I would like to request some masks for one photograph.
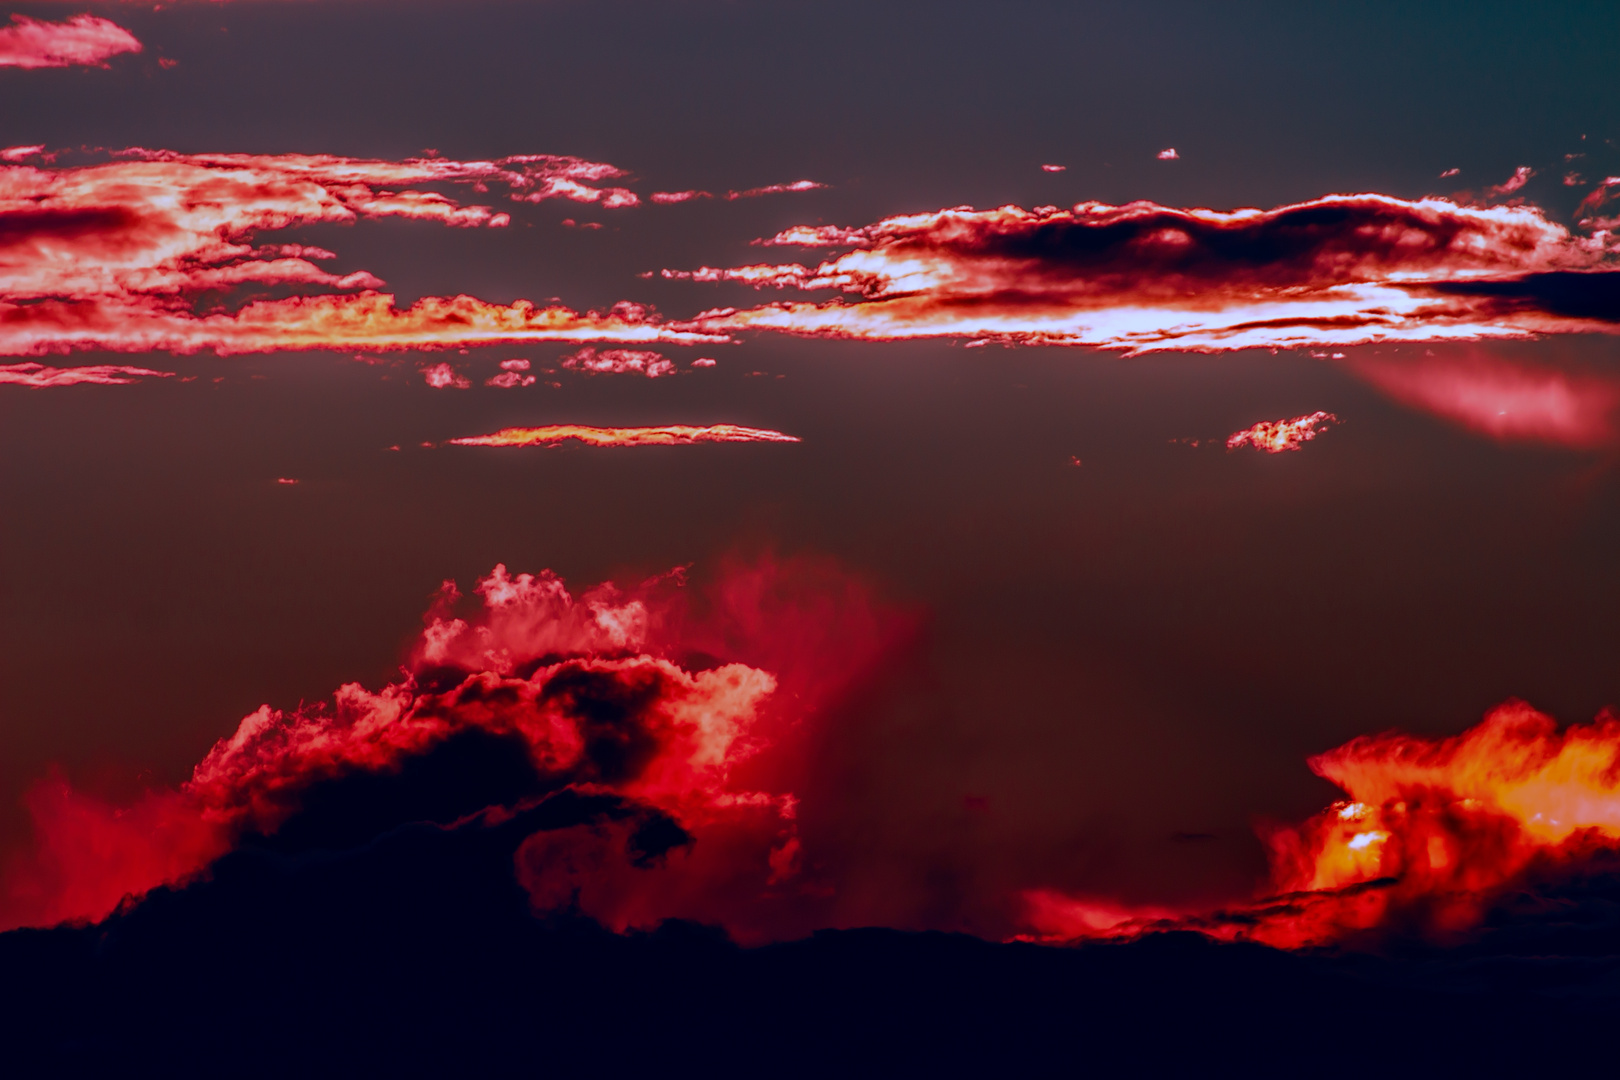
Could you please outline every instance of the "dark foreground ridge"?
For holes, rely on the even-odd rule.
[[[646,815],[643,807],[566,790],[528,799],[526,811],[442,823],[467,811],[432,772],[387,786],[314,797],[302,821],[217,861],[208,880],[155,893],[95,926],[0,934],[0,1029],[8,1075],[326,1076],[703,1075],[793,1076],[962,1074],[1383,1076],[1526,1074],[1613,1062],[1608,1020],[1620,1009],[1620,877],[1611,866],[1536,886],[1501,906],[1476,943],[1447,949],[1412,945],[1344,955],[1303,955],[1166,933],[1129,944],[1060,948],[877,929],[825,932],[806,940],[748,951],[715,929],[670,922],[651,933],[616,936],[581,918],[535,919],[511,868],[515,847],[535,831]],[[427,817],[352,841],[377,820],[352,811],[359,803]],[[639,827],[654,843],[674,823],[647,819]],[[480,774],[488,765],[482,747],[468,750]],[[528,777],[512,773],[511,793],[527,791]]]

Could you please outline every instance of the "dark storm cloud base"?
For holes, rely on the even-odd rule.
[[[1620,865],[1588,864],[1580,876],[1531,885],[1502,905],[1476,944],[1448,950],[1415,944],[1383,954],[1280,953],[1253,945],[1218,945],[1194,934],[1157,934],[1130,944],[1061,948],[887,930],[826,931],[800,941],[747,951],[716,929],[671,920],[652,932],[617,936],[576,915],[535,918],[512,870],[515,848],[532,833],[646,814],[616,797],[559,792],[508,818],[381,826],[386,818],[455,819],[489,794],[480,781],[505,773],[508,796],[536,790],[509,745],[482,736],[446,746],[397,775],[331,781],[272,842],[253,843],[215,863],[208,881],[156,892],[98,925],[0,934],[0,1031],[14,1075],[435,1075],[688,1073],[788,1075],[1055,1072],[1064,1075],[1150,1075],[1172,1070],[1240,1070],[1251,1075],[1443,1075],[1524,1068],[1540,1074],[1602,1061],[1601,1021],[1620,1000]],[[645,820],[636,831],[648,861],[685,840],[672,822]]]

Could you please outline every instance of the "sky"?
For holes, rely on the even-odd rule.
[[[752,944],[854,925],[1063,940],[1166,919],[1241,938],[1215,912],[1391,874],[1355,859],[1408,827],[1381,821],[1324,841],[1329,806],[1385,815],[1412,783],[1487,798],[1447,770],[1504,725],[1513,789],[1597,792],[1581,843],[1620,839],[1612,779],[1617,678],[1620,252],[1620,98],[1609,48],[1620,26],[1613,4],[771,3],[506,0],[178,0],[165,4],[37,2],[1,10],[0,405],[0,827],[5,928],[106,917],[125,894],[184,884],[248,836],[275,836],[326,783],[399,769],[467,728],[524,738],[549,791],[611,791],[619,814],[530,835],[512,863],[538,912],[570,904],[614,930],[695,917]],[[595,717],[657,711],[651,758],[524,726],[514,715]],[[1436,743],[1367,752],[1378,761],[1439,760],[1443,778],[1387,780],[1315,757],[1393,728]],[[1258,915],[1267,945],[1331,942],[1374,916]],[[1538,833],[1542,802],[1489,788],[1525,850],[1564,849],[1567,832]],[[467,812],[512,804],[492,765],[473,763]],[[498,681],[528,704],[475,707],[460,679]],[[1484,904],[1524,866],[1509,859],[1466,888]],[[688,838],[652,855],[635,845],[650,821]],[[631,860],[603,870],[587,832]],[[1298,844],[1318,852],[1310,873],[1288,869]],[[1448,908],[1436,924],[1450,933],[1478,914]]]

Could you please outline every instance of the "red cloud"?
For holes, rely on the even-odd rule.
[[[571,439],[594,446],[685,445],[706,442],[800,442],[798,438],[775,431],[728,424],[707,426],[670,425],[657,427],[613,428],[572,425],[554,425],[531,428],[506,428],[492,434],[451,439],[449,445],[499,447],[554,446]]]
[[[107,20],[86,14],[76,16],[61,23],[44,22],[14,13],[10,26],[0,28],[0,67],[16,67],[28,69],[74,66],[106,66],[105,61],[112,56],[143,51],[141,43],[126,30]]]
[[[520,746],[536,784],[515,806],[497,801],[477,814],[496,824],[552,794],[602,805],[607,815],[587,826],[537,832],[518,852],[515,870],[537,910],[574,906],[615,929],[652,925],[671,917],[721,922],[747,940],[807,931],[800,908],[826,892],[801,878],[789,745],[829,699],[874,662],[893,630],[849,577],[799,561],[733,568],[690,609],[681,571],[623,590],[607,584],[575,597],[552,573],[512,575],[501,565],[478,583],[478,611],[458,617],[459,592],[447,581],[399,680],[373,691],[352,683],[339,687],[331,702],[284,711],[263,705],[217,743],[179,788],[151,792],[130,806],[116,807],[79,794],[58,776],[38,784],[27,797],[37,844],[0,879],[0,927],[105,917],[124,897],[193,878],[247,834],[271,835],[294,815],[312,786],[358,774],[396,772],[407,762],[470,732]],[[665,844],[652,851],[634,827],[661,824]]]
[[[690,272],[695,280],[736,280],[779,287],[836,288],[860,295],[859,302],[790,303],[706,312],[694,322],[717,332],[759,329],[814,336],[874,339],[953,337],[1030,344],[1077,345],[1141,352],[1165,349],[1202,351],[1529,336],[1545,332],[1612,331],[1620,324],[1620,286],[1614,237],[1604,233],[1578,237],[1528,206],[1470,207],[1439,198],[1411,201],[1371,194],[1328,197],[1272,210],[1182,210],[1149,203],[979,210],[963,208],[889,218],[861,229],[798,225],[761,244],[852,248],[812,269],[794,264]]]
[[[176,373],[124,365],[92,365],[68,368],[49,367],[36,362],[0,365],[0,384],[20,385],[35,388],[49,388],[83,384],[114,385],[130,384],[141,378],[151,377],[164,378],[171,377]]]
[[[623,205],[619,189],[590,189],[585,181],[623,174],[614,167],[565,157],[531,155],[477,163],[424,158],[393,162],[314,155],[186,155],[133,149],[118,156],[128,159],[81,167],[0,166],[0,354],[29,354],[80,348],[237,352],[319,348],[457,347],[505,341],[713,341],[714,334],[669,329],[632,304],[602,314],[528,304],[491,305],[470,297],[430,297],[401,312],[368,271],[336,275],[315,265],[334,253],[300,245],[254,245],[254,234],[298,225],[403,216],[458,227],[505,225],[509,215],[409,185],[430,183],[505,184],[517,199],[567,198]],[[258,301],[234,313],[196,311],[194,296],[247,284],[340,290],[340,294]],[[38,156],[37,147],[21,147],[2,155],[9,161]]]

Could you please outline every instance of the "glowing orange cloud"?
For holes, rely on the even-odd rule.
[[[1395,925],[1442,937],[1473,929],[1488,907],[1534,866],[1553,867],[1620,844],[1620,716],[1607,711],[1590,723],[1561,729],[1553,719],[1516,700],[1492,711],[1480,725],[1451,738],[1424,738],[1394,732],[1360,738],[1310,760],[1312,770],[1339,786],[1348,795],[1299,826],[1273,826],[1263,829],[1272,867],[1271,895],[1247,907],[1203,915],[1186,915],[1071,898],[1047,889],[1026,894],[1026,918],[1038,936],[1050,938],[1127,937],[1158,929],[1191,929],[1223,940],[1250,940],[1288,948],[1326,945]]]
[[[593,347],[588,346],[561,359],[562,368],[590,374],[634,374],[656,378],[675,374],[675,364],[658,352],[642,350],[610,349],[599,352]]]
[[[1471,430],[1501,441],[1539,441],[1581,450],[1614,445],[1620,438],[1620,378],[1601,371],[1565,371],[1547,365],[1513,361],[1479,353],[1464,356],[1440,357],[1357,358],[1348,365],[1353,372],[1401,403],[1433,413]]]
[[[74,66],[106,66],[106,60],[116,55],[143,51],[141,43],[126,30],[107,20],[86,14],[73,17],[61,23],[45,22],[14,13],[10,26],[0,27],[0,67],[17,67],[27,69]]]
[[[1614,331],[1620,324],[1619,246],[1611,234],[1576,235],[1530,206],[1466,207],[1444,199],[1403,200],[1381,195],[1337,195],[1272,210],[1182,210],[1150,204],[948,210],[889,218],[864,228],[798,225],[760,242],[765,245],[851,248],[813,268],[794,263],[666,272],[667,277],[806,289],[834,288],[860,296],[855,302],[788,303],[704,312],[694,322],[716,331],[766,330],[813,336],[884,340],[941,337],[1023,344],[1090,346],[1139,353],[1167,348],[1199,351],[1525,337],[1547,332]]]
[[[348,223],[376,217],[406,217],[460,227],[501,227],[510,216],[408,185],[419,183],[506,184],[517,199],[572,198],[615,205],[623,201],[613,189],[585,191],[584,181],[621,174],[612,166],[553,156],[529,155],[482,163],[423,158],[392,162],[313,155],[184,155],[135,149],[118,161],[72,168],[19,164],[0,165],[0,353],[23,355],[79,349],[245,352],[322,348],[431,348],[538,341],[714,341],[714,333],[666,328],[644,308],[624,303],[605,313],[579,313],[561,306],[539,309],[525,301],[496,306],[470,297],[428,297],[401,311],[369,271],[335,275],[316,265],[334,253],[300,244],[254,245],[255,233],[303,224]],[[247,283],[338,290],[338,295],[299,296],[250,303],[236,312],[196,310],[193,298],[206,291],[227,291]],[[46,158],[37,147],[16,147],[0,156],[14,162]]]
[[[36,388],[46,388],[85,384],[108,385],[125,385],[147,377],[170,378],[176,373],[124,365],[92,365],[68,368],[54,368],[35,362],[0,365],[0,385],[10,384]]]
[[[593,446],[684,445],[706,442],[763,442],[796,443],[800,439],[776,431],[729,424],[707,426],[672,425],[656,427],[624,428],[607,428],[576,425],[554,425],[531,428],[506,428],[493,434],[451,439],[449,445],[503,447],[554,446],[570,438]]]
[[[1260,451],[1272,454],[1298,450],[1307,442],[1313,440],[1328,429],[1328,425],[1338,422],[1336,416],[1327,412],[1317,411],[1310,414],[1284,420],[1257,423],[1252,427],[1232,434],[1225,442],[1229,451],[1246,445]]]

